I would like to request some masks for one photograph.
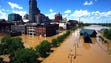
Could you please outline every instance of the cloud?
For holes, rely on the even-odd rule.
[[[66,14],[62,16],[64,17],[65,18],[66,18],[70,15]]]
[[[105,17],[111,17],[111,11],[104,12],[96,11],[91,13],[93,14],[92,15],[100,18]]]
[[[69,18],[67,19],[72,19],[76,20],[74,19],[79,20],[79,17],[81,21],[91,23],[95,23],[93,22],[97,23],[100,22],[98,23],[105,21],[111,21],[111,11],[104,12],[96,11],[91,12],[87,10],[75,10],[72,14],[68,15],[65,15]]]
[[[93,1],[88,1],[90,2],[86,1],[85,1],[83,5],[93,5]]]
[[[71,10],[67,10],[63,13],[71,13]]]
[[[0,19],[6,19],[7,21],[7,14],[1,10],[0,11]]]
[[[55,13],[53,9],[49,9],[49,13],[48,14],[44,14],[50,18],[48,19],[54,19],[55,18],[55,14],[57,14],[56,11]]]
[[[44,14],[47,16],[51,19],[54,19],[55,15],[56,14],[58,14],[56,12],[52,12],[48,14]]]
[[[68,20],[72,19],[70,20],[79,20],[80,17],[80,21],[84,22],[85,23],[102,23],[106,21],[109,22],[111,21],[111,11],[104,12],[96,11],[91,12],[87,10],[76,10],[70,13],[65,13],[65,11],[63,15],[62,13],[63,17],[63,18],[67,18]],[[48,11],[51,13],[46,14],[44,14],[50,18],[50,19],[54,19],[55,14],[57,14],[57,12],[54,12],[54,9],[53,12]]]
[[[86,10],[76,10],[69,16],[81,17],[86,17],[90,15],[90,14],[91,13]]]
[[[53,12],[54,10],[53,9],[49,9],[49,12]]]
[[[24,8],[18,5],[18,4],[10,2],[7,3],[11,6],[12,9],[16,8],[18,9],[22,9]]]
[[[0,9],[3,11],[5,11],[5,9]]]
[[[11,12],[19,14],[23,17],[27,12],[26,11],[22,11],[14,10]]]

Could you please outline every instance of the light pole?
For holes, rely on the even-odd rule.
[[[74,56],[72,49],[71,49],[69,53],[68,58],[70,59],[70,63],[72,63],[72,60]]]
[[[74,59],[76,59],[77,51],[77,46],[76,48],[77,44],[77,43],[74,44],[75,48],[75,52]]]

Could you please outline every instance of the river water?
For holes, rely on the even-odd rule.
[[[109,27],[98,25],[92,25],[84,27],[86,29],[93,29],[97,31],[100,31],[102,29],[111,29],[111,27]]]

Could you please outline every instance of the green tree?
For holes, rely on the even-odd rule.
[[[40,45],[39,44],[36,48],[36,50],[39,56],[44,57],[46,57],[48,53],[49,51],[50,53],[51,45],[47,40],[43,40]]]
[[[12,53],[17,50],[24,48],[23,43],[21,39],[22,38],[17,37],[17,38],[8,37],[4,37],[1,41],[0,48],[0,54],[2,55],[3,54],[7,54]]]
[[[104,32],[104,34],[103,34],[106,38],[111,39],[111,29],[108,30],[107,28]]]
[[[57,37],[58,44],[59,43],[61,43],[63,39],[62,38],[60,35],[59,37]]]
[[[52,43],[51,43],[53,47],[57,47],[58,46],[58,42],[57,39],[52,39]]]
[[[34,50],[32,49],[25,48],[23,49],[17,50],[15,53],[11,54],[10,59],[11,59],[11,63],[35,63],[35,61],[37,61],[38,56]]]

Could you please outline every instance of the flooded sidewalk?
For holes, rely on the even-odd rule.
[[[83,37],[80,37],[80,42],[78,42],[77,46],[76,44],[76,49],[74,44],[77,42],[78,38],[78,35],[74,35],[78,33],[78,31],[76,31],[70,35],[66,41],[64,41],[64,43],[53,52],[50,56],[45,59],[42,63],[111,63],[111,55],[108,55],[106,51],[102,48],[101,47],[103,46],[100,47],[101,44],[98,44],[97,40],[94,38],[92,39],[93,43],[84,43]]]

